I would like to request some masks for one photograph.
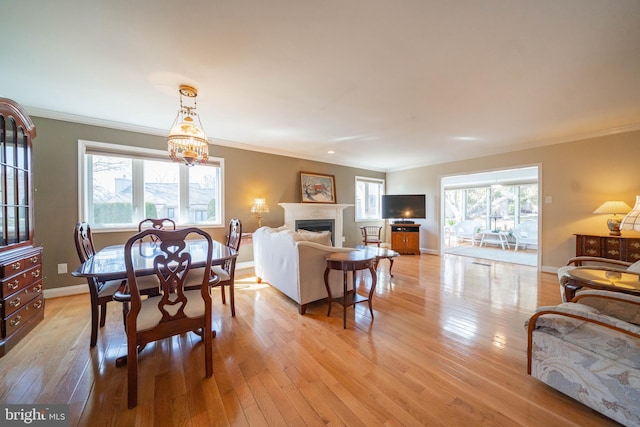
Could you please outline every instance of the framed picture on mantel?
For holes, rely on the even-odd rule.
[[[304,203],[336,203],[335,180],[335,176],[308,172],[300,172],[301,194],[301,201]]]

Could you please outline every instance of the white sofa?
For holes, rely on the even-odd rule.
[[[324,281],[324,273],[326,266],[325,257],[329,254],[337,252],[349,252],[356,249],[350,248],[338,248],[331,246],[330,232],[311,232],[303,230],[296,231],[283,227],[276,228],[262,227],[253,233],[253,244],[255,272],[259,282],[264,281],[280,291],[299,304],[299,313],[304,314],[308,304],[328,297]],[[343,291],[343,276],[340,271],[330,270],[329,281],[332,295],[342,296]],[[349,277],[349,289],[353,288],[350,274]]]

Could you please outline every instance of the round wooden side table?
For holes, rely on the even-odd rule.
[[[328,310],[328,316],[330,316],[332,303],[334,301],[340,304],[344,307],[343,316],[343,326],[346,330],[347,320],[347,307],[351,306],[361,302],[368,302],[369,309],[373,320],[372,300],[377,282],[377,275],[374,267],[376,259],[375,255],[364,251],[353,251],[351,252],[344,252],[334,253],[326,257],[327,266],[324,273],[324,282],[327,290],[329,307]],[[361,296],[356,291],[356,271],[368,269],[371,272],[372,282],[369,292],[368,297]],[[335,298],[332,295],[328,279],[330,270],[341,270],[343,273],[343,296]],[[348,290],[347,279],[349,271],[352,272],[353,286],[353,290]]]

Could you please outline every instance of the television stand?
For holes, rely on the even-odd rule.
[[[420,255],[420,224],[403,224],[395,223],[391,225],[391,238],[392,250],[393,250],[401,254],[413,254]]]

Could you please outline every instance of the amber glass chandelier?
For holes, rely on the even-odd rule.
[[[193,166],[198,163],[206,163],[208,159],[208,141],[203,129],[199,115],[196,111],[197,105],[196,101],[197,93],[196,89],[187,85],[182,85],[179,87],[180,99],[180,108],[168,135],[168,149],[171,159],[175,161],[183,161],[188,166]],[[193,100],[193,106],[188,106],[183,103],[183,96]]]

